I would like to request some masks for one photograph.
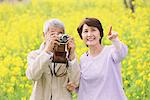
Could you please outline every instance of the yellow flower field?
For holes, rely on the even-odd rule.
[[[150,100],[150,45],[150,3],[146,0],[143,3],[143,0],[135,0],[134,4],[136,4],[135,13],[131,13],[131,10],[124,7],[123,0],[61,0],[32,0],[31,2],[24,4],[20,3],[14,4],[5,3],[0,3],[0,100],[29,100],[32,90],[32,81],[28,80],[25,75],[25,71],[27,67],[27,54],[34,49],[38,49],[43,40],[43,32],[42,34],[43,27],[43,23],[47,20],[53,18],[57,18],[61,20],[65,23],[67,33],[75,38],[76,46],[76,50],[79,59],[80,55],[87,50],[86,46],[82,42],[76,30],[81,20],[86,17],[95,17],[101,20],[104,30],[105,35],[103,40],[103,44],[112,44],[107,38],[107,33],[110,25],[113,25],[113,30],[118,32],[120,40],[127,44],[129,51],[127,56],[122,63],[122,75],[123,79],[124,89],[129,100]],[[74,100],[76,100],[76,94],[73,94]]]

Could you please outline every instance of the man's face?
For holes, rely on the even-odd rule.
[[[45,34],[50,36],[54,35],[58,36],[62,34],[64,34],[64,29],[52,26],[51,25],[48,29],[48,32]]]

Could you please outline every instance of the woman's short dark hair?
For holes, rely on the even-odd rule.
[[[100,43],[101,45],[101,40],[103,38],[103,30],[101,22],[97,19],[95,18],[85,18],[80,24],[78,28],[77,29],[78,32],[81,39],[82,39],[82,35],[83,25],[86,24],[86,25],[98,28],[98,31],[99,29],[101,39],[100,38]]]

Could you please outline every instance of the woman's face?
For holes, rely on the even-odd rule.
[[[83,25],[82,33],[82,37],[85,44],[89,46],[87,47],[98,45],[96,44],[100,44],[99,41],[100,37],[100,33],[98,29],[98,28],[90,26],[89,26],[86,24]]]

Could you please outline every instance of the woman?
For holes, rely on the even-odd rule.
[[[78,100],[125,100],[127,99],[124,92],[122,84],[121,71],[121,62],[125,57],[127,54],[127,46],[120,41],[118,37],[118,33],[112,31],[112,27],[111,26],[108,35],[109,40],[113,43],[109,46],[103,46],[101,43],[103,36],[103,29],[101,24],[99,20],[95,18],[85,18],[81,23],[77,29],[78,32],[80,37],[83,41],[84,41],[85,45],[90,49],[82,55],[80,59],[80,74],[81,72],[80,79],[80,84],[78,94]]]
[[[78,85],[79,81],[80,72],[79,71],[79,66],[77,62],[77,59],[75,55],[75,47],[74,40],[70,37],[68,38],[68,42],[66,43],[68,51],[68,64],[59,63],[54,63],[54,55],[53,57],[56,47],[58,47],[60,44],[60,40],[59,36],[60,36],[65,33],[65,29],[64,25],[60,20],[56,19],[51,19],[53,20],[48,20],[44,25],[44,36],[45,42],[41,44],[40,49],[33,51],[28,55],[28,67],[26,71],[26,75],[28,78],[29,79],[34,81],[32,94],[30,98],[30,100],[72,100],[71,93],[67,90],[66,86],[68,83],[72,83]]]

